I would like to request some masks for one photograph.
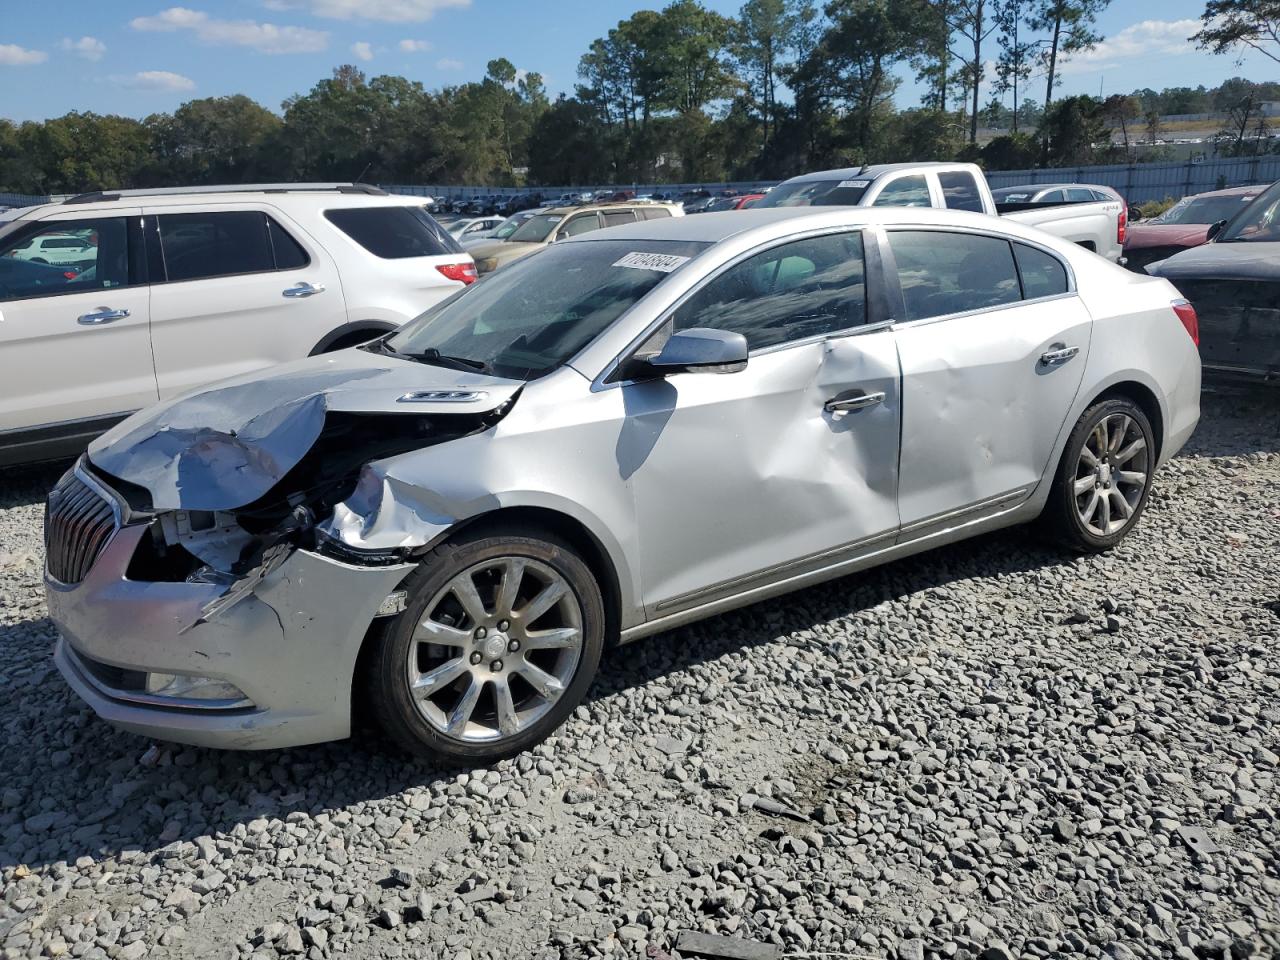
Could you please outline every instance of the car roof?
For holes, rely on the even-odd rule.
[[[1205,192],[1192,195],[1191,199],[1203,197],[1223,197],[1256,195],[1262,193],[1268,188],[1269,184],[1258,184],[1260,185],[1243,186]]]
[[[1012,185],[993,189],[993,194],[1000,193],[1005,193],[1013,191],[1036,193],[1048,190],[1076,188],[1115,192],[1115,188],[1101,184],[1070,182],[1061,182],[1059,183],[1043,183]]]
[[[851,178],[874,179],[887,174],[908,169],[933,169],[940,168],[963,169],[975,169],[974,165],[961,162],[933,161],[917,162],[889,163],[818,171],[793,177],[785,182],[796,183]]]
[[[632,201],[621,201],[617,202],[551,207],[541,211],[542,214],[563,215],[574,213],[634,209],[653,209],[671,205],[648,203],[639,203]]]
[[[871,207],[826,206],[758,208],[699,214],[695,216],[649,220],[611,227],[607,231],[586,233],[567,239],[567,243],[591,242],[595,240],[660,240],[718,243],[728,238],[756,232],[762,240],[788,236],[809,228],[850,227],[881,225],[959,226],[1025,238],[1037,243],[1059,245],[1042,231],[1005,219],[982,214],[918,207]]]

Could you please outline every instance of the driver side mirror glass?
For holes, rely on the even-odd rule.
[[[1207,240],[1212,240],[1221,233],[1227,224],[1227,220],[1221,220],[1214,223],[1209,227],[1207,235]]]

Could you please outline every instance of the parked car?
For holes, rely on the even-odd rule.
[[[1121,199],[1065,201],[1059,204],[1050,201],[997,203],[981,169],[972,163],[903,163],[878,165],[823,171],[795,177],[771,189],[755,208],[844,205],[857,206],[905,206],[942,208],[999,215],[1041,229],[1102,255],[1113,262],[1121,258],[1128,220],[1127,204]]]
[[[765,197],[767,193],[749,193],[741,196],[737,198],[737,206],[733,209],[749,209],[757,205],[757,203]]]
[[[510,216],[503,221],[487,235],[473,239],[469,237],[463,239],[459,242],[463,249],[469,252],[475,248],[491,241],[499,241],[507,239],[524,223],[536,214],[546,212],[539,208],[538,209],[522,211]]]
[[[1210,232],[1223,226],[1264,190],[1266,186],[1249,186],[1209,192],[1184,198],[1160,215],[1150,219],[1130,224],[1124,247],[1127,267],[1140,272],[1146,265],[1207,242],[1210,238]]]
[[[506,238],[475,246],[469,251],[475,259],[477,270],[482,275],[536,252],[553,243],[584,233],[643,220],[653,220],[683,215],[677,206],[631,203],[626,204],[592,205],[551,208],[528,219]]]
[[[7,248],[3,255],[40,264],[67,265],[87,265],[95,261],[97,256],[96,243],[92,237],[58,233],[48,233],[30,236],[24,243]]]
[[[0,262],[16,260],[11,253],[43,248],[47,238],[86,237],[92,242],[90,263],[51,285],[50,274],[0,270],[0,355],[5,359],[0,384],[0,466],[79,453],[91,438],[135,410],[209,382],[311,354],[335,351],[390,331],[476,279],[473,261],[425,211],[418,197],[390,196],[360,185],[269,185],[256,187],[94,193],[24,210],[19,218],[0,226]]]
[[[1205,243],[1146,266],[1146,273],[1171,281],[1195,308],[1199,318],[1202,354],[1205,370],[1219,377],[1280,385],[1280,181],[1268,187]]]
[[[458,241],[485,239],[492,236],[497,227],[504,222],[504,217],[492,216],[473,218],[463,218],[448,224],[447,228],[449,233]]]
[[[357,698],[401,745],[437,760],[474,766],[532,747],[557,727],[585,696],[604,648],[939,545],[1033,519],[1074,550],[1106,551],[1141,519],[1157,470],[1183,446],[1199,419],[1200,371],[1192,313],[1169,283],[1135,274],[1018,222],[952,211],[831,208],[737,212],[647,221],[579,236],[513,265],[372,345],[259,372],[150,408],[100,438],[49,495],[46,532],[47,610],[60,635],[54,660],[69,684],[103,719],[142,736],[239,749],[274,748],[347,736]]]

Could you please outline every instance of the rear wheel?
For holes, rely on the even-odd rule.
[[[1126,398],[1114,398],[1092,405],[1081,417],[1070,435],[1042,518],[1052,534],[1072,549],[1097,553],[1111,548],[1129,533],[1146,507],[1155,463],[1155,437],[1148,419],[1140,407]]]
[[[587,567],[571,548],[547,535],[492,535],[446,544],[432,552],[408,582],[409,606],[395,621],[371,661],[369,681],[372,707],[383,729],[410,752],[450,764],[485,764],[531,748],[557,728],[583,697],[596,672],[603,646],[604,614],[600,590]]]

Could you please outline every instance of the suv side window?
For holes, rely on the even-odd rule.
[[[603,226],[608,227],[635,222],[636,216],[634,210],[626,209],[628,210],[606,211],[602,212]]]
[[[398,259],[463,253],[457,241],[420,207],[377,205],[326,210],[324,216],[343,233],[373,255],[382,259]]]
[[[174,282],[274,271],[276,267],[265,214],[257,211],[216,212],[164,214],[156,216],[167,281]]]
[[[673,331],[704,327],[743,333],[751,350],[849,329],[865,322],[867,308],[862,233],[852,232],[803,239],[783,244],[744,260],[714,278],[676,310]]]
[[[872,206],[907,206],[928,207],[932,205],[927,180],[924,175],[911,175],[898,178],[887,184],[873,202]]]
[[[934,231],[889,231],[888,239],[895,258],[908,322],[1015,303],[1021,300],[1020,282],[1010,242],[1000,238],[975,234]]]
[[[669,218],[671,214],[669,209],[665,207],[646,207],[638,210],[643,220],[653,220],[663,218]]]
[[[982,201],[975,178],[966,170],[939,172],[938,177],[944,196],[947,208],[982,213],[984,212]]]
[[[34,234],[24,233],[21,239],[0,242],[0,302],[124,287],[131,284],[130,261],[127,223],[124,217],[47,221],[39,224]]]
[[[560,230],[557,239],[575,236],[595,230],[600,228],[599,220],[595,212],[571,217]]]

